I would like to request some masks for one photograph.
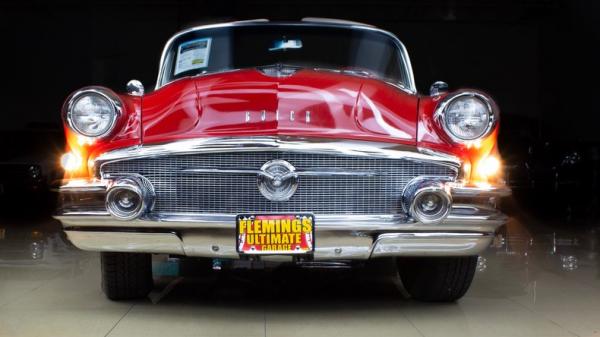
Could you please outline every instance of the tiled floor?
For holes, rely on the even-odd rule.
[[[512,218],[502,239],[485,253],[473,285],[465,298],[455,304],[428,304],[415,302],[402,296],[393,265],[384,262],[366,269],[330,271],[282,268],[274,270],[208,272],[200,276],[178,278],[162,276],[150,299],[119,303],[106,300],[100,289],[98,254],[81,252],[70,247],[61,236],[59,224],[50,220],[40,220],[22,224],[7,220],[0,221],[0,336],[16,337],[21,336],[246,336],[476,336],[600,336],[600,226],[577,227],[576,231],[567,226],[552,230],[540,225],[535,231]]]

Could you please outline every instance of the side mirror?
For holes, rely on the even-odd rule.
[[[132,79],[127,83],[126,88],[127,94],[134,96],[143,96],[144,94],[144,87],[142,83],[138,80]]]
[[[435,81],[430,87],[430,96],[437,96],[443,93],[448,91],[448,85],[446,82],[440,81]]]

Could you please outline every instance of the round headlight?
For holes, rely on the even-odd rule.
[[[66,117],[69,125],[74,131],[84,136],[94,138],[103,136],[109,133],[114,126],[118,116],[119,108],[115,101],[102,92],[94,90],[83,91],[74,95],[69,103]]]
[[[441,114],[443,127],[453,140],[461,142],[466,141],[473,141],[481,138],[487,135],[492,128],[495,121],[495,117],[494,112],[488,99],[483,95],[476,93],[462,93],[451,97],[443,103],[440,113]]]

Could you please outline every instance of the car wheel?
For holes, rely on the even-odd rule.
[[[467,291],[473,279],[477,263],[477,256],[468,256],[466,257],[420,257],[398,258],[397,261],[400,277],[405,289],[412,298],[422,301],[439,302],[452,302],[461,298]]]
[[[153,287],[151,254],[133,253],[123,253],[101,252],[102,286],[103,290],[107,297],[112,300],[120,300],[141,298],[147,296]]]

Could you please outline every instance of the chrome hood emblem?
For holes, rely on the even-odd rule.
[[[303,121],[306,125],[311,123],[311,111],[307,110],[302,112],[302,111],[297,112],[291,109],[286,117],[284,113],[280,113],[280,110],[275,110],[274,115],[274,121],[286,120],[286,119],[292,122],[298,120],[299,123]],[[267,111],[263,110],[259,112],[255,112],[251,113],[250,111],[245,111],[245,123],[258,122],[265,122],[267,119]]]
[[[265,198],[272,201],[285,201],[292,197],[296,190],[298,185],[298,175],[293,165],[284,160],[271,160],[263,165],[258,173],[257,180],[258,189]]]

